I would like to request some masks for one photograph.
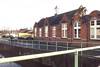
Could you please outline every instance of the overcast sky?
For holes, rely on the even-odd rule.
[[[52,16],[55,14],[55,9],[54,9],[57,4],[58,8],[58,12],[59,14],[62,13],[72,10],[76,9],[81,5],[85,6],[87,9],[87,13],[89,13],[94,10],[100,10],[100,4],[99,0],[0,0],[0,29],[15,29],[24,28],[28,28],[26,27],[30,28],[34,25],[35,21],[38,22],[41,18],[45,17],[43,18],[47,17]]]

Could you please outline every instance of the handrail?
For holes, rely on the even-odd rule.
[[[71,53],[76,53],[77,52],[90,50],[99,49],[100,47],[100,46],[96,46],[94,47],[80,48],[71,50],[59,51],[51,52],[47,53],[35,54],[30,55],[18,56],[14,57],[2,58],[0,59],[0,63],[12,62],[25,60],[32,59],[40,58],[44,57],[48,57],[53,56],[66,54]]]
[[[18,47],[23,47],[23,48],[32,48],[32,49],[38,49],[38,50],[46,50],[46,51],[59,51],[59,50],[69,50],[69,49],[73,49],[73,48],[75,49],[75,48],[83,48],[83,47],[89,47],[89,46],[87,46],[88,45],[88,42],[66,42],[66,43],[63,43],[63,42],[58,42],[58,41],[43,41],[43,40],[17,40],[17,41],[12,41],[12,40],[9,40],[7,41],[9,45],[18,46]],[[44,42],[45,44],[40,44],[40,42]],[[37,44],[34,43],[33,41],[37,41]],[[73,44],[78,44],[78,45],[73,45]],[[100,43],[97,44],[100,45]],[[42,47],[45,47],[44,49]],[[53,49],[51,49],[51,46]],[[51,44],[49,44],[50,42]],[[97,46],[96,44],[95,46]],[[6,42],[3,42],[6,43]],[[28,42],[28,41],[30,41]],[[29,43],[29,42],[31,42]],[[29,45],[31,45],[29,46]],[[5,40],[6,41],[6,40]]]
[[[81,42],[83,41],[79,42],[75,42],[71,41],[73,42],[69,42],[65,41],[67,42],[63,41],[58,41],[60,40],[55,41],[45,40],[22,40],[23,41],[33,41],[46,42],[51,42],[64,43],[80,43],[93,44],[100,44],[100,41],[99,43],[97,42],[93,43],[95,42]],[[20,40],[18,40],[18,41],[22,41]]]
[[[77,43],[78,44],[79,43],[80,44],[80,48],[74,49],[73,50],[68,50],[69,46],[68,44],[69,42],[66,42],[67,46],[66,50],[63,50],[63,51],[57,51],[57,47],[59,47],[60,45],[57,45],[57,43],[58,41],[52,41],[56,43],[55,47],[56,46],[56,49],[55,52],[43,53],[42,54],[32,54],[32,55],[25,55],[25,56],[8,57],[8,58],[2,58],[0,59],[0,63],[6,63],[6,62],[14,62],[14,61],[28,60],[28,59],[36,59],[36,58],[42,58],[42,57],[50,57],[50,56],[62,55],[62,54],[74,53],[75,55],[74,56],[75,56],[75,63],[74,64],[75,64],[75,67],[78,67],[78,55],[79,55],[78,52],[87,51],[88,50],[100,49],[100,46],[94,46],[94,47],[86,47],[86,48],[83,48],[82,44],[83,45],[83,43],[90,44],[89,42],[74,42],[74,43]],[[44,45],[47,46],[46,48],[48,49],[48,46],[52,46],[52,45],[48,45],[48,42],[51,42],[51,41],[47,41],[47,42],[46,41],[42,41],[42,42],[46,42],[47,43],[47,45],[44,44]],[[38,47],[40,48],[40,43],[41,41],[37,40],[38,41],[38,44],[37,45],[35,44],[37,46],[38,45]],[[6,42],[8,43],[9,42],[10,44],[13,45],[11,44],[12,42],[11,41],[5,41]],[[27,44],[25,44],[25,48],[27,48],[28,46]],[[99,57],[100,58],[100,56],[95,56],[96,58]],[[32,47],[34,47],[34,45],[31,45]],[[22,47],[23,47],[23,44],[22,44]],[[100,43],[98,43],[100,45]],[[73,42],[70,42],[73,43]],[[83,56],[81,55],[81,56]],[[33,40],[32,40],[33,41]],[[4,41],[3,42],[4,42]],[[33,43],[33,42],[32,42]],[[62,43],[62,42],[61,43]],[[93,44],[93,43],[92,43]],[[43,45],[43,44],[42,44]],[[20,46],[21,46],[21,45]],[[62,46],[61,46],[62,47]]]

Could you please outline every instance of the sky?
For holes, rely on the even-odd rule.
[[[53,16],[55,13],[55,8],[57,4],[58,7],[58,14],[70,11],[76,9],[81,5],[82,5],[87,8],[87,13],[88,15],[91,11],[96,10],[100,10],[100,5],[99,0],[0,0],[0,29],[8,29],[10,30],[24,28],[29,28],[29,29],[33,27],[34,23],[39,21],[41,18],[50,17],[48,16]]]

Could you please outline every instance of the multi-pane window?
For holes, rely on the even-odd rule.
[[[56,37],[56,27],[54,25],[52,28],[52,37]]]
[[[97,35],[96,36],[99,40],[100,38],[100,26],[99,26],[96,31]]]
[[[74,23],[74,38],[80,38],[80,21],[79,23],[78,21]]]
[[[48,26],[45,26],[45,37],[48,37]]]
[[[94,28],[90,28],[90,37],[93,38],[94,38],[94,34],[95,36],[94,32]]]
[[[35,26],[34,31],[34,35],[36,38],[37,34],[37,28]]]
[[[100,39],[100,20],[92,20],[90,23],[90,38],[93,39]]]
[[[61,30],[62,36],[62,38],[67,38],[67,23],[62,23],[61,28],[62,26],[62,32]]]
[[[42,28],[39,28],[39,37],[43,36],[42,35]]]

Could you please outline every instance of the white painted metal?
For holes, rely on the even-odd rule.
[[[71,50],[59,51],[46,53],[36,54],[28,55],[22,56],[10,57],[6,58],[2,58],[0,59],[0,63],[2,63],[11,62],[24,60],[33,59],[45,57],[53,56],[65,54],[77,52],[81,51],[85,51],[89,50],[98,49],[100,48],[100,46],[96,46],[94,47],[80,48]]]
[[[78,51],[73,54],[75,54],[74,59],[74,66],[77,67],[78,67]]]

